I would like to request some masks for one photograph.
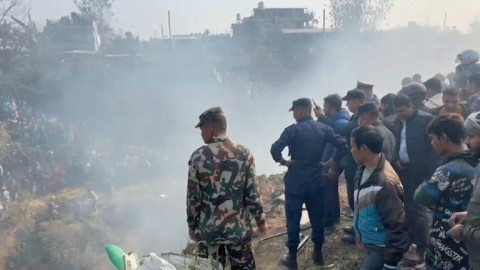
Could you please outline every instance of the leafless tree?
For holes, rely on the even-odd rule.
[[[330,14],[332,18],[334,28],[346,30],[353,30],[366,31],[375,29],[378,25],[385,17],[393,6],[395,1],[396,0],[330,0],[331,5]]]
[[[16,16],[22,13],[26,14],[27,12],[23,0],[0,0],[0,24],[5,22],[5,20],[11,16]]]
[[[100,34],[104,36],[110,34],[112,31],[110,23],[113,17],[112,7],[114,0],[72,0],[77,7],[82,15],[88,18],[95,20],[99,27]]]

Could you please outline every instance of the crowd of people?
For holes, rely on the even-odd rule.
[[[291,110],[296,123],[286,128],[270,149],[274,161],[288,168],[285,177],[285,210],[287,230],[287,252],[281,259],[281,264],[289,269],[298,269],[297,252],[300,242],[300,221],[304,204],[308,212],[312,229],[313,261],[315,265],[329,265],[322,254],[324,239],[336,232],[335,227],[340,220],[339,177],[343,172],[346,183],[352,226],[344,228],[343,243],[356,245],[366,253],[361,266],[361,270],[394,269],[418,269],[425,266],[428,270],[480,270],[480,186],[476,180],[480,177],[480,74],[479,53],[468,49],[458,55],[459,64],[454,72],[446,77],[440,74],[423,82],[420,75],[403,79],[400,91],[386,95],[380,99],[373,93],[374,84],[360,82],[342,98],[337,94],[324,97],[323,109],[309,98],[303,98],[293,101]],[[233,143],[227,136],[227,121],[221,107],[214,107],[201,114],[197,125],[206,144],[195,151],[189,162],[187,197],[187,216],[190,238],[198,243],[201,256],[211,256],[223,263],[229,258],[231,269],[256,269],[251,244],[256,222],[258,235],[265,235],[268,229],[255,184],[255,164],[251,152],[244,146]],[[289,159],[283,158],[282,151],[289,148]],[[341,105],[344,100],[350,114]]]
[[[6,150],[5,156],[0,165],[0,189],[1,187],[0,209],[8,209],[15,203],[27,198],[38,197],[49,195],[50,199],[49,208],[52,219],[56,219],[59,208],[59,202],[56,193],[66,187],[80,187],[85,189],[84,199],[92,201],[92,210],[98,209],[98,192],[107,200],[113,198],[115,187],[128,185],[134,179],[140,182],[142,178],[152,177],[164,158],[158,149],[125,145],[121,147],[109,141],[81,135],[88,134],[88,125],[76,124],[68,120],[49,115],[39,108],[33,108],[27,102],[4,95],[0,97],[0,119],[7,145],[2,145]],[[81,204],[77,203],[73,206],[74,212],[81,213]]]

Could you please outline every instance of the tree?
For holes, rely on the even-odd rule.
[[[394,4],[395,0],[330,0],[330,14],[332,18],[334,28],[346,30],[363,31],[374,30],[385,17]]]
[[[15,16],[19,14],[20,13],[27,13],[23,11],[25,11],[25,7],[23,1],[24,0],[0,0],[0,23],[4,23],[6,19],[10,17],[11,16]]]
[[[110,38],[113,33],[113,31],[110,24],[113,17],[112,7],[114,0],[72,0],[77,7],[82,15],[88,18],[95,20],[99,28],[100,35],[104,38]]]

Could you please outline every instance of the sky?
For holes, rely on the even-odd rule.
[[[159,35],[162,23],[167,30],[167,13],[170,9],[172,16],[172,34],[185,34],[202,32],[207,29],[212,33],[224,33],[230,31],[230,26],[235,20],[236,14],[240,13],[242,17],[251,15],[252,9],[258,5],[258,0],[125,0],[115,0],[113,8],[115,15],[115,26],[124,31],[131,31],[142,38],[148,38],[153,36],[155,31]],[[480,14],[480,0],[397,0],[388,17],[382,24],[381,28],[389,28],[407,25],[410,20],[423,25],[443,26],[445,14],[447,12],[447,26],[455,26],[462,31],[468,31],[470,24],[476,16]],[[25,0],[31,7],[31,13],[33,18],[40,26],[45,24],[46,19],[54,19],[70,13],[75,7],[72,0]],[[323,8],[327,6],[328,0],[265,0],[265,7],[305,7],[316,12],[318,18],[321,17]]]

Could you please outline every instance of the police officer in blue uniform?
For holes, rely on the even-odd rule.
[[[345,139],[335,133],[331,127],[316,121],[312,117],[312,101],[308,98],[301,98],[294,101],[291,110],[297,123],[290,126],[285,129],[278,140],[271,146],[271,154],[274,160],[281,165],[288,167],[285,177],[285,208],[287,224],[287,233],[288,239],[286,243],[289,252],[282,257],[281,263],[290,269],[297,269],[297,249],[300,242],[299,236],[300,230],[300,221],[302,213],[302,204],[306,206],[312,227],[312,233],[311,238],[314,244],[313,260],[315,265],[325,265],[322,250],[324,239],[324,222],[323,218],[324,204],[324,187],[327,180],[322,172],[321,162],[323,153],[328,142],[337,148],[335,157],[329,161],[327,167],[340,160],[348,151]],[[291,160],[285,160],[282,155],[284,148],[288,147]]]

